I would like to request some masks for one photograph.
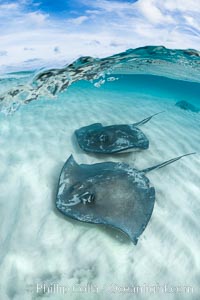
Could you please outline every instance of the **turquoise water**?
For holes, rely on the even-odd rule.
[[[125,87],[128,91],[132,85],[140,91],[151,88],[152,93],[158,93],[163,86],[163,91],[168,89],[167,93],[176,97],[182,89],[183,85],[186,92],[186,98],[190,93],[192,100],[196,99],[195,94],[199,92],[198,84],[194,84],[200,82],[200,55],[198,51],[192,50],[172,50],[162,47],[149,46],[144,48],[130,49],[125,52],[101,59],[97,59],[90,57],[82,57],[71,64],[61,68],[56,68],[47,70],[29,72],[24,71],[11,73],[1,77],[0,86],[1,84],[0,109],[6,113],[14,111],[22,104],[30,103],[31,101],[38,100],[42,97],[54,97],[66,90],[71,85],[78,81],[85,80],[92,82],[98,88],[108,80],[113,81],[115,74],[121,74],[119,82],[125,83]],[[165,81],[162,77],[171,78],[177,81]],[[189,82],[193,82],[193,86],[188,86]],[[125,73],[133,76],[125,77]],[[152,75],[157,76],[156,81]],[[118,89],[122,88],[118,85]],[[135,74],[144,76],[137,76]]]
[[[37,295],[34,284],[46,281],[49,285],[54,282],[69,286],[91,282],[102,289],[96,298],[82,295],[82,299],[124,299],[130,300],[130,294],[112,294],[105,289],[113,283],[120,286],[167,284],[172,286],[189,285],[197,291],[199,284],[199,253],[200,173],[200,161],[199,157],[200,145],[200,113],[184,110],[174,105],[182,99],[200,108],[200,59],[199,52],[194,50],[170,50],[163,47],[146,47],[135,49],[103,59],[82,58],[70,65],[60,69],[4,74],[0,77],[1,94],[0,99],[0,207],[0,271],[6,278],[0,292],[0,299],[35,299],[44,295]],[[148,177],[156,191],[156,200],[154,210],[150,221],[135,247],[124,234],[108,228],[67,219],[56,211],[55,202],[58,179],[63,165],[68,157],[73,154],[78,163],[90,164],[105,161],[124,162],[139,170],[189,152],[198,153],[183,159],[170,166],[149,174]],[[159,111],[165,111],[140,128],[150,140],[150,148],[144,151],[114,155],[103,156],[84,153],[78,146],[74,138],[74,129],[97,122],[106,125],[137,122]],[[50,299],[80,299],[80,295],[72,294],[65,296],[51,295]],[[168,295],[159,294],[154,299],[168,299]],[[174,294],[170,299],[179,300],[180,295]],[[180,294],[182,299],[188,299],[188,294]],[[138,299],[147,299],[146,295],[139,295]],[[28,286],[32,286],[32,292],[26,290]]]
[[[165,77],[149,75],[140,75],[114,74],[114,76],[119,79],[112,82],[107,82],[100,87],[96,92],[102,93],[104,91],[116,91],[119,93],[134,93],[144,95],[150,95],[150,96],[177,102],[183,100],[190,102],[197,105],[200,104],[200,84],[198,83],[173,79]],[[92,89],[93,87],[91,83],[83,81],[75,85],[88,89]]]

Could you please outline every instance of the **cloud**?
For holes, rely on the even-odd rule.
[[[117,35],[127,37],[132,45],[160,44],[174,48],[199,48],[200,42],[199,44],[200,12],[200,6],[196,4],[196,0],[192,0],[188,3],[183,0],[168,0],[164,1],[158,0],[140,0],[136,3],[101,0],[94,1],[87,0],[87,4],[91,6],[97,16],[98,22],[100,22],[103,29],[113,33],[113,37],[115,37],[117,43]],[[89,11],[92,15],[92,10]]]
[[[42,60],[39,58],[31,58],[33,59],[29,59],[25,61],[23,62],[25,63],[34,62]]]
[[[25,6],[24,5],[25,1],[17,1],[19,2],[15,2],[6,4],[0,4],[0,21],[1,29],[3,26],[4,30],[3,34],[12,30],[17,33],[17,29],[25,30],[29,27],[37,26],[46,25],[45,22],[48,18],[50,16],[46,13],[43,13],[38,10],[32,11],[27,10]]]
[[[69,24],[75,25],[78,26],[85,22],[85,21],[89,19],[89,17],[87,16],[78,16],[80,17],[72,18],[67,20]]]
[[[42,25],[46,23],[44,22],[48,19],[49,15],[47,14],[46,14],[39,12],[30,12],[32,13],[28,13],[26,16],[26,20],[27,19],[30,21],[28,22],[32,22],[36,25]]]
[[[32,51],[36,50],[32,47],[24,47],[24,49],[22,50],[27,51]]]
[[[0,56],[6,56],[7,55],[7,51],[3,50],[0,50]]]
[[[59,61],[66,61],[66,63],[83,55],[99,56],[100,57],[123,51],[129,48],[133,48],[146,45],[163,45],[170,48],[195,48],[200,50],[200,7],[197,0],[192,0],[188,1],[182,0],[140,0],[136,2],[131,1],[91,0],[76,0],[77,10],[63,12],[53,16],[46,11],[41,11],[39,3],[36,7],[30,0],[20,0],[15,2],[0,4],[1,48],[6,51],[6,58],[0,55],[0,69],[5,69],[6,65],[15,66],[18,64],[22,66],[24,61],[29,61],[24,65],[31,64],[32,57],[41,57],[38,61],[38,67],[46,63],[58,64]]]
[[[55,46],[53,50],[55,53],[59,53],[60,51],[59,47],[57,46]]]
[[[16,10],[17,9],[19,5],[16,3],[9,3],[5,4],[0,4],[1,11],[4,10],[4,11],[7,10]]]
[[[165,13],[159,6],[155,5],[156,4],[154,0],[144,1],[142,0],[137,4],[138,10],[142,16],[142,17],[148,21],[152,24],[156,24],[166,22],[169,24],[170,23],[174,23],[174,22],[173,18],[170,15]]]

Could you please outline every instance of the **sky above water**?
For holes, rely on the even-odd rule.
[[[56,0],[52,1],[44,0],[21,0],[17,1],[11,0],[5,1],[0,0],[0,71],[9,70],[14,68],[23,69],[36,68],[51,65],[61,65],[84,55],[89,55],[97,57],[101,57],[124,51],[130,48],[134,48],[147,45],[163,45],[170,48],[194,48],[200,50],[200,5],[199,0],[140,0],[136,1],[132,0],[127,1],[117,0]]]

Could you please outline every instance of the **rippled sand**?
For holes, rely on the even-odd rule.
[[[58,101],[42,101],[22,107],[15,115],[7,117],[0,115],[0,234],[1,238],[0,249],[1,299],[15,299],[23,300],[36,299],[46,295],[50,299],[131,299],[135,297],[139,299],[200,299],[196,292],[199,287],[200,245],[199,226],[200,204],[200,154],[187,157],[167,167],[147,175],[156,190],[156,201],[152,217],[136,247],[122,233],[106,227],[80,223],[66,218],[55,210],[55,198],[59,174],[63,164],[72,152],[78,163],[93,163],[108,160],[125,162],[140,169],[148,167],[168,159],[190,152],[199,152],[200,140],[200,114],[183,111],[174,106],[175,101],[164,99],[160,100],[130,93],[120,94],[116,91],[92,88],[88,90],[77,86],[72,88],[60,97]],[[150,147],[147,151],[115,156],[100,156],[84,154],[79,148],[73,136],[74,129],[95,122],[101,122],[105,125],[121,123],[133,123],[165,109],[163,114],[157,116],[141,128],[150,140]],[[195,289],[193,293],[155,293],[146,292],[134,294],[130,287],[158,285],[171,287],[189,286]],[[68,288],[65,295],[53,291],[42,295],[42,281],[53,287],[53,283]],[[88,283],[92,283],[92,288],[80,293],[79,289],[84,287]],[[36,289],[38,283],[39,294]]]

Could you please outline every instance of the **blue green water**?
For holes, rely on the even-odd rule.
[[[78,283],[92,282],[102,288],[113,283],[124,286],[150,284],[189,285],[195,288],[199,286],[199,255],[200,241],[199,237],[200,191],[200,158],[200,113],[184,110],[174,105],[182,99],[200,108],[200,59],[199,52],[194,50],[170,50],[163,47],[146,47],[138,49],[134,49],[103,59],[81,58],[70,65],[49,70],[26,72],[22,71],[1,75],[0,80],[0,257],[0,273],[6,275],[0,293],[1,299],[35,299],[43,297],[26,289],[46,280],[48,284],[57,283],[71,286]],[[59,176],[64,163],[72,153],[78,163],[94,164],[107,161],[122,162],[141,170],[169,159],[190,152],[197,153],[156,172],[149,173],[149,179],[156,191],[155,207],[149,223],[136,247],[123,235],[107,227],[82,223],[65,218],[55,210],[55,201]],[[149,139],[149,150],[106,156],[87,154],[78,147],[74,137],[74,131],[79,128],[100,121],[103,125],[122,124],[132,124],[160,111],[165,111],[140,128]],[[116,299],[113,294],[100,292],[98,299]],[[182,294],[174,294],[172,300],[189,299]],[[80,299],[80,295],[67,294],[65,299]],[[138,298],[143,300],[149,298],[146,294]],[[124,299],[129,300],[131,295],[126,293]],[[199,294],[190,299],[198,299]],[[56,295],[54,299],[63,299]],[[168,300],[168,294],[163,299]]]
[[[139,75],[115,74],[114,76],[119,80],[111,81],[107,82],[100,87],[97,91],[99,93],[103,93],[103,91],[116,91],[120,93],[134,93],[144,95],[149,95],[154,96],[158,98],[165,99],[177,102],[183,100],[190,102],[197,105],[200,104],[200,84],[193,82],[172,79],[165,77],[150,75]],[[86,89],[92,89],[93,85],[86,81],[82,81],[75,84],[73,88],[79,86]]]
[[[109,80],[109,88],[122,89],[133,92],[146,93],[150,90],[152,95],[172,98],[178,100],[189,100],[194,102],[198,102],[200,75],[200,55],[198,51],[194,50],[173,50],[162,47],[150,46],[140,48],[130,49],[125,52],[114,55],[110,57],[99,59],[88,57],[82,57],[70,64],[61,68],[48,69],[40,71],[26,72],[23,71],[2,75],[0,79],[1,92],[0,99],[0,107],[1,111],[8,113],[12,112],[19,108],[21,104],[26,104],[36,100],[37,101],[43,97],[48,98],[54,98],[67,89],[76,82],[84,80],[89,81],[97,87],[103,86]],[[112,81],[117,74],[119,80]]]

